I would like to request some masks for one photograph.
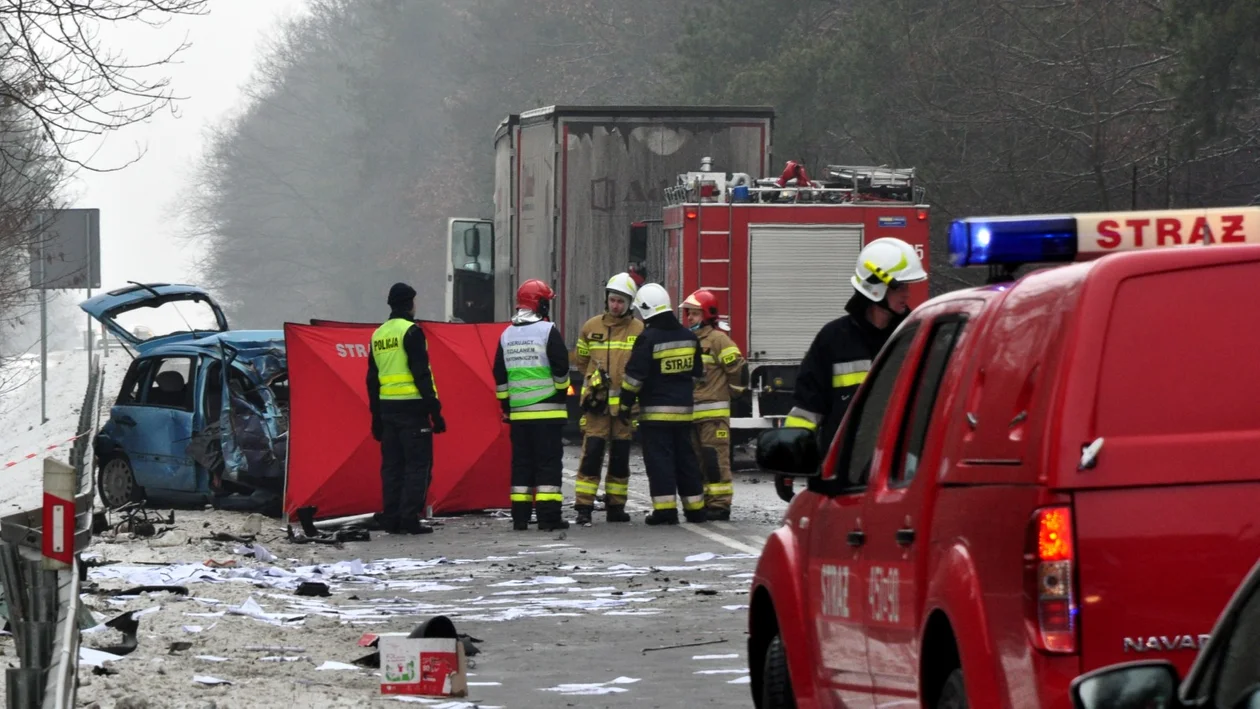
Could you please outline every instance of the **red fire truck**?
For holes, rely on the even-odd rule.
[[[647,237],[645,223],[631,239],[632,253],[646,240],[646,263],[636,268],[666,287],[676,304],[699,287],[716,293],[732,337],[748,359],[752,396],[732,410],[736,441],[749,438],[752,430],[779,426],[789,409],[798,365],[822,325],[839,316],[853,291],[850,281],[862,246],[879,237],[896,237],[914,245],[926,267],[929,260],[929,210],[913,169],[839,165],[827,166],[822,179],[811,179],[802,165],[790,160],[781,176],[759,179],[711,171],[711,161],[705,158],[699,171],[679,175],[677,186],[666,189],[666,202],[657,238]],[[927,283],[912,284],[912,307],[927,300]]]

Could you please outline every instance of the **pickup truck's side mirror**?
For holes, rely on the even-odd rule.
[[[756,453],[757,464],[761,468],[798,477],[813,477],[818,475],[820,459],[816,435],[811,430],[800,428],[789,428],[785,427],[764,431],[758,437]]]
[[[1069,688],[1075,709],[1175,709],[1181,706],[1177,696],[1179,680],[1175,667],[1167,661],[1140,661],[1107,666],[1077,677]]]

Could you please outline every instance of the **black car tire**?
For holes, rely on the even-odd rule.
[[[791,685],[785,650],[780,636],[776,635],[768,646],[763,669],[762,696],[761,709],[795,709],[796,705],[793,691]]]
[[[968,709],[968,702],[961,668],[955,668],[947,677],[942,685],[936,705],[936,709]]]
[[[121,453],[114,453],[104,459],[101,464],[97,484],[97,494],[103,505],[109,509],[118,508],[130,502],[138,502],[144,500],[144,490],[136,482],[133,470],[127,457]]]

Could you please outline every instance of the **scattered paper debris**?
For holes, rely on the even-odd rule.
[[[228,658],[208,655],[195,655],[195,659],[212,662],[224,662],[228,661]]]
[[[97,650],[92,648],[81,646],[79,649],[79,661],[81,665],[92,667],[102,667],[104,663],[122,659],[125,657]]]
[[[267,613],[250,595],[241,606],[227,608],[228,614],[247,616],[270,624],[277,625],[299,621],[305,618],[307,614],[285,613]]]
[[[351,664],[334,661],[326,661],[322,664],[314,669],[318,671],[349,670],[360,670],[358,666]]]
[[[746,675],[746,676],[741,677],[731,680],[726,683],[730,684],[749,684],[751,680],[751,677]]]
[[[732,611],[745,610],[751,607],[748,605],[724,605],[723,608],[725,610]]]
[[[197,675],[193,677],[193,682],[207,685],[232,684],[231,681],[210,676]]]
[[[702,562],[712,560],[718,557],[716,554],[711,552],[702,552],[704,553],[695,554],[688,556],[684,559],[687,562]]]
[[[625,692],[629,690],[614,685],[637,683],[641,679],[622,676],[604,683],[589,683],[561,684],[554,687],[541,689],[541,691],[549,691],[567,695],[601,695]]]
[[[730,659],[737,659],[740,657],[736,652],[731,654],[696,655],[691,658],[694,660],[707,660]]]

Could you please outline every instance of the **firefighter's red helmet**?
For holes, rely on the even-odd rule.
[[[521,284],[517,291],[516,298],[516,306],[520,308],[526,308],[542,315],[546,315],[546,311],[550,301],[555,297],[554,290],[543,281],[536,279],[531,279]]]
[[[718,299],[711,291],[701,289],[695,291],[686,298],[683,303],[684,309],[696,309],[700,310],[705,320],[710,321],[718,319],[719,315]]]

